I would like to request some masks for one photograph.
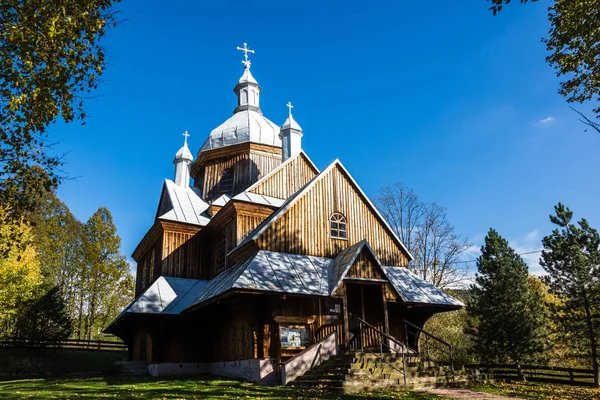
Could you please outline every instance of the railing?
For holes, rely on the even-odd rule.
[[[539,382],[556,383],[575,385],[590,386],[594,384],[594,371],[590,369],[567,368],[561,367],[540,366],[526,365],[500,364],[476,364],[474,365],[464,365],[468,369],[476,369],[484,373],[492,374],[494,379],[499,380],[526,380]]]
[[[448,362],[449,367],[448,367],[454,380],[454,370],[452,348],[450,344],[426,331],[416,325],[404,320],[405,327],[406,343],[409,347],[411,342],[411,336],[416,346],[415,351],[423,358],[427,361],[439,362],[442,367],[444,361]],[[432,358],[432,353],[441,353],[443,358],[448,358],[445,360]]]
[[[0,340],[0,348],[52,348],[77,349],[103,351],[127,351],[127,346],[121,342],[117,342],[97,340],[81,340],[77,339],[51,340],[9,337]]]
[[[309,347],[280,365],[281,381],[282,385],[285,385],[324,362],[337,355],[338,351],[337,337],[340,336],[338,332],[334,331]]]
[[[336,322],[338,323],[333,323],[321,325],[315,332],[315,342],[320,342],[320,341],[334,332],[337,332],[337,342],[338,346],[343,345],[343,326],[341,322]]]
[[[406,386],[406,360],[407,350],[405,344],[400,342],[392,336],[387,334],[381,330],[365,321],[359,318],[360,335],[352,338],[350,342],[350,348],[356,350],[360,348],[361,352],[370,352],[380,359],[380,363],[385,363],[393,369],[402,374]],[[385,359],[384,354],[384,347],[386,353],[389,351],[400,355],[402,362],[402,370],[398,369],[394,364]],[[378,349],[379,353],[371,349]],[[395,346],[391,346],[392,342]]]

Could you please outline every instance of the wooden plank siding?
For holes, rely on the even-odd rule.
[[[191,172],[192,176],[195,180],[195,185],[200,188],[204,200],[208,202],[214,201],[223,194],[219,187],[223,171],[228,168],[233,168],[233,188],[229,195],[234,196],[240,193],[281,164],[282,160],[281,153],[281,148],[247,143],[243,144],[205,151],[192,167]]]
[[[375,260],[368,250],[364,247],[346,275],[346,279],[347,278],[374,279],[387,280],[383,273],[380,269]]]
[[[294,158],[289,162],[284,165],[278,170],[254,187],[249,190],[250,192],[263,195],[282,199],[286,199],[298,191],[317,175],[318,171],[315,168],[308,160],[302,152],[299,156]]]
[[[333,258],[344,248],[361,240],[366,239],[379,259],[385,265],[406,267],[408,260],[400,245],[364,199],[340,167],[336,165],[315,182],[290,208],[270,225],[255,241],[260,249]],[[343,214],[347,220],[347,240],[330,238],[330,216],[336,212]]]

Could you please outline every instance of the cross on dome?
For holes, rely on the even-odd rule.
[[[187,132],[189,131],[185,131],[183,134],[184,138],[184,144],[187,144],[187,138],[191,135]]]
[[[288,108],[288,115],[291,115],[293,106],[289,100],[288,103],[286,105]]]
[[[247,44],[248,43],[243,43],[244,47],[243,48],[238,46],[237,49],[244,52],[244,56],[246,58],[241,62],[244,64],[245,68],[250,68],[251,62],[248,58],[248,53],[250,53],[254,54],[255,52],[254,50],[248,49]]]

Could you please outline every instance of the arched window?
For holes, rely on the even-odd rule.
[[[343,239],[347,239],[347,225],[346,218],[342,214],[338,213],[334,213],[330,219],[330,234],[331,238]]]
[[[226,194],[230,195],[233,191],[234,172],[233,168],[227,168],[223,170],[219,184],[219,190],[220,194]]]

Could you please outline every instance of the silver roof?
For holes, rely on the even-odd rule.
[[[187,223],[196,225],[205,226],[211,220],[203,213],[208,209],[209,205],[201,199],[197,192],[189,187],[185,188],[178,185],[166,178],[162,196],[159,207],[158,219]]]
[[[213,130],[201,148],[200,152],[208,150],[246,142],[251,142],[281,147],[281,140],[279,137],[280,127],[265,117],[259,112],[251,110],[244,110],[237,112],[222,124]]]
[[[451,296],[431,283],[424,280],[406,268],[384,266],[383,269],[392,285],[405,302],[412,303],[418,303],[453,306],[464,306],[464,304]]]
[[[160,277],[128,306],[111,324],[108,329],[127,313],[160,314],[178,314],[193,306],[199,305],[232,289],[242,289],[269,292],[326,296],[331,296],[364,246],[370,249],[366,241],[362,241],[344,250],[337,258],[328,258],[275,252],[260,250],[256,255],[218,275],[210,281],[168,277]],[[403,267],[382,266],[382,270],[404,302],[413,303],[460,307],[464,304]]]
[[[208,281],[202,280],[171,277],[162,276],[157,279],[147,288],[116,317],[106,329],[108,329],[127,314],[131,313],[136,314],[150,314],[173,315],[178,314],[191,305],[193,300],[204,290]]]
[[[260,250],[254,257],[223,272],[211,280],[202,294],[198,296],[192,305],[198,305],[231,289],[241,289],[287,293],[329,296],[329,275],[335,259],[303,255],[282,253]]]
[[[223,207],[226,204],[231,200],[231,197],[229,195],[225,194],[221,195],[221,196],[211,203],[211,205],[219,206]]]
[[[242,192],[232,198],[235,200],[238,200],[252,203],[270,206],[281,207],[285,202],[286,200],[254,193],[246,191],[247,192]]]

